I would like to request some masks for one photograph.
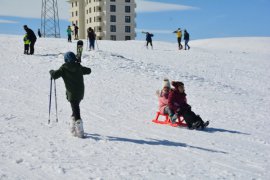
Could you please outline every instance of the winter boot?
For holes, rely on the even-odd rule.
[[[76,121],[75,124],[75,136],[81,138],[85,137],[84,136],[84,134],[83,123],[81,119],[80,119]]]
[[[201,126],[202,130],[203,129],[209,125],[209,121],[205,121],[207,122],[204,122]]]
[[[192,129],[197,129],[201,126],[201,122],[199,121],[195,122],[192,124],[191,130]]]
[[[73,116],[71,116],[70,127],[70,131],[73,136],[76,136],[75,131],[75,117]]]
[[[177,115],[175,113],[172,117],[170,116],[169,116],[171,123],[171,124],[175,124],[177,119]]]

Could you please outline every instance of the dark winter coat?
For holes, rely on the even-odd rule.
[[[173,89],[174,90],[171,90],[169,94],[168,101],[169,108],[175,112],[176,112],[180,109],[182,111],[187,108],[190,107],[187,103],[186,95],[185,93],[181,93],[177,90]]]
[[[147,33],[146,36],[146,41],[151,42],[152,40],[152,38],[154,35],[150,33]]]
[[[52,78],[55,79],[62,77],[64,81],[66,89],[67,100],[70,101],[78,100],[82,100],[84,96],[84,82],[83,75],[92,73],[91,72],[91,69],[86,67],[83,67],[81,64],[73,62],[71,63],[65,63],[57,70],[56,71],[52,70],[50,72]]]
[[[31,29],[28,28],[26,29],[25,30],[27,34],[28,40],[29,38],[30,42],[35,42],[37,38],[35,34]]]
[[[88,33],[88,38],[91,40],[95,40],[96,39],[96,35],[94,31],[93,30],[89,30]]]
[[[184,34],[184,40],[189,40],[189,33],[185,31]]]

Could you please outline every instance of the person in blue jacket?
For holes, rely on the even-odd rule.
[[[148,44],[150,44],[152,49],[153,49],[152,38],[154,35],[152,33],[146,32],[142,32],[146,34],[146,46],[148,49]]]

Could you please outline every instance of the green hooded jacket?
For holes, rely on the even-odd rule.
[[[78,100],[82,100],[84,96],[84,82],[83,75],[92,73],[91,72],[91,69],[83,66],[81,64],[73,62],[67,62],[69,63],[64,63],[59,69],[55,71],[53,70],[50,71],[51,76],[53,79],[57,79],[60,77],[62,77],[64,81],[66,89],[67,100],[70,101]]]

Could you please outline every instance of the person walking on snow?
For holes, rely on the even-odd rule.
[[[23,27],[27,34],[27,36],[30,42],[30,53],[28,54],[33,55],[34,53],[34,49],[35,43],[37,38],[35,34],[31,29],[26,26],[28,25],[24,25]]]
[[[78,40],[78,29],[79,29],[77,25],[73,24],[74,28],[75,37],[74,40]]]
[[[145,34],[146,34],[146,46],[148,49],[148,44],[150,44],[152,49],[153,49],[152,38],[154,35],[152,33],[146,32],[141,32]]]
[[[90,51],[92,47],[93,51],[95,49],[95,45],[96,35],[94,31],[90,26],[87,31],[88,35],[87,34],[89,41],[89,49]]]
[[[77,63],[78,59],[77,61],[76,55],[72,52],[68,52],[64,54],[64,58],[65,62],[58,70],[50,70],[49,72],[51,76],[51,78],[56,79],[62,77],[64,81],[66,89],[66,96],[68,101],[70,102],[72,110],[71,123],[70,129],[73,136],[77,137],[82,138],[84,137],[83,122],[80,115],[80,107],[79,105],[84,96],[84,80],[83,75],[89,74],[91,73],[91,69],[87,67],[82,66],[80,63]]]
[[[68,38],[68,42],[72,42],[72,36],[71,38],[72,31],[70,26],[68,26],[67,31]]]
[[[38,35],[40,39],[42,37],[40,29],[38,29]]]
[[[184,29],[184,34],[185,46],[185,50],[188,48],[189,51],[190,47],[188,44],[189,40],[189,33],[185,30]]]
[[[183,47],[181,43],[182,35],[182,33],[181,28],[177,28],[179,29],[175,31],[172,33],[176,33],[178,44],[179,49],[180,51]]]

